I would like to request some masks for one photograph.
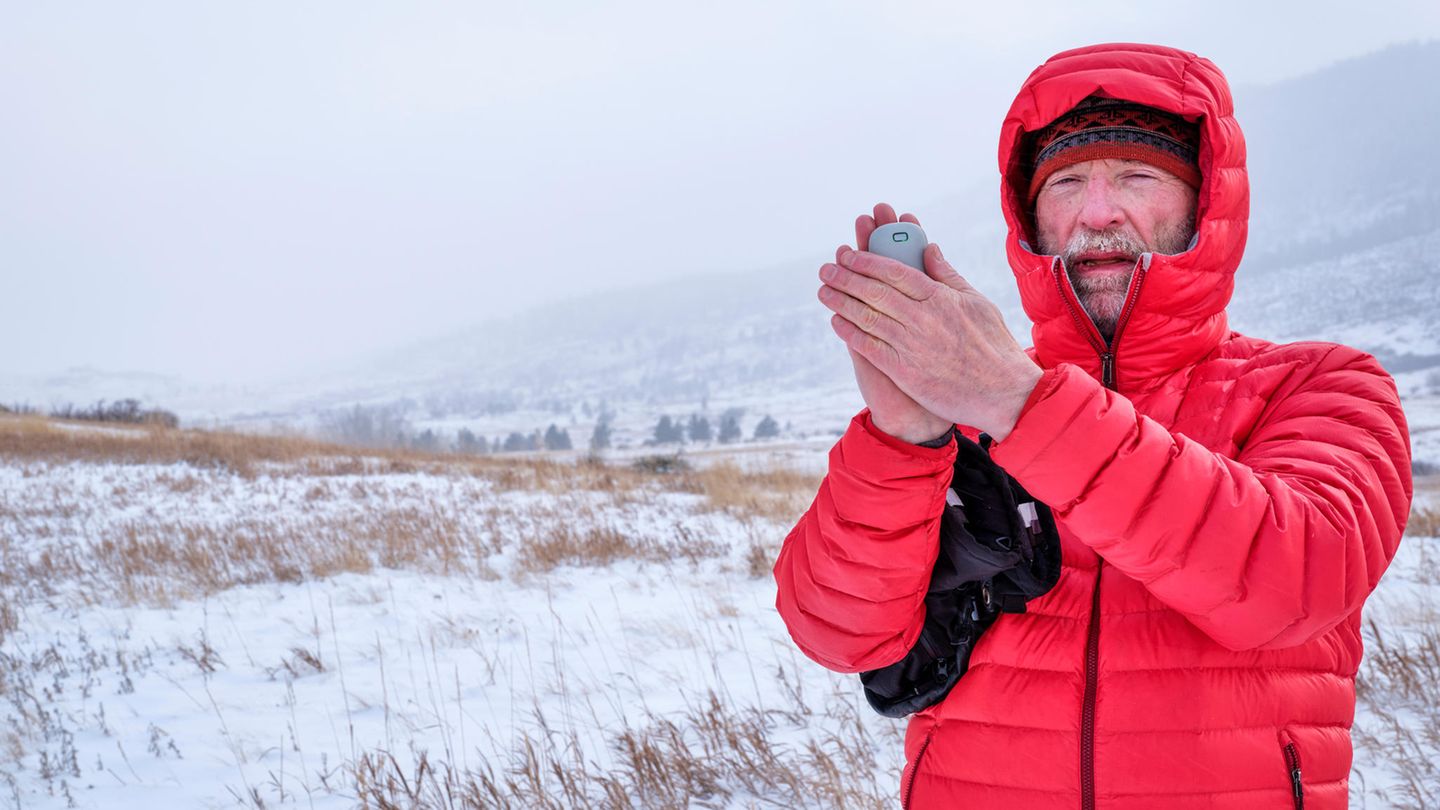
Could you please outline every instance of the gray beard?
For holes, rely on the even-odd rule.
[[[1084,229],[1077,231],[1060,251],[1040,237],[1036,243],[1042,254],[1059,254],[1080,304],[1107,343],[1113,339],[1133,275],[1133,264],[1145,252],[1172,254],[1181,253],[1187,248],[1194,233],[1193,213],[1175,227],[1157,231],[1155,248],[1151,248],[1139,240],[1118,231],[1095,231]],[[1077,256],[1089,251],[1126,253],[1132,265],[1131,272],[1101,276],[1079,274],[1076,269]]]
[[[1125,274],[1112,274],[1101,276],[1077,274],[1068,261],[1065,266],[1072,285],[1082,306],[1107,342],[1112,339],[1127,296],[1130,282],[1133,276],[1133,268]]]

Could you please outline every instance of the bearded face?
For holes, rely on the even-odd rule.
[[[1112,338],[1126,298],[1135,267],[1142,253],[1178,254],[1186,249],[1194,233],[1194,216],[1192,211],[1183,221],[1165,225],[1157,230],[1153,246],[1120,228],[1101,231],[1079,228],[1061,249],[1046,243],[1046,235],[1042,233],[1037,241],[1041,253],[1060,255],[1067,274],[1081,304],[1107,342]]]
[[[1037,195],[1035,212],[1037,249],[1043,254],[1059,255],[1082,306],[1106,341],[1112,340],[1136,264],[1142,252],[1173,254],[1185,251],[1194,233],[1196,192],[1176,176],[1139,160],[1099,159],[1075,164],[1051,174]]]

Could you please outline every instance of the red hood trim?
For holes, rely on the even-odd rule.
[[[1199,121],[1201,128],[1199,165],[1202,177],[1197,210],[1197,240],[1192,249],[1178,255],[1153,255],[1140,300],[1136,304],[1117,353],[1118,387],[1121,391],[1143,391],[1158,385],[1166,375],[1209,354],[1229,332],[1225,313],[1246,240],[1249,203],[1244,138],[1233,115],[1233,103],[1225,77],[1213,63],[1194,54],[1161,46],[1137,44],[1104,44],[1059,53],[1031,73],[1015,99],[1003,124],[999,148],[1002,206],[1008,228],[1007,257],[1018,284],[1025,311],[1033,323],[1032,336],[1038,361],[1047,368],[1066,362],[1076,364],[1098,379],[1102,361],[1058,292],[1051,272],[1054,257],[1037,255],[1028,249],[1030,218],[1024,202],[1025,172],[1019,164],[1021,136],[1042,128],[1088,95],[1099,94],[1142,103]]]

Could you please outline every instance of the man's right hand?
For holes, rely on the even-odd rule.
[[[915,444],[934,439],[948,432],[953,426],[946,420],[931,413],[902,391],[883,373],[861,355],[849,350],[861,395],[871,412],[872,423],[887,434]],[[874,206],[874,215],[860,215],[855,224],[858,250],[868,250],[869,237],[878,226],[903,221],[920,224],[914,215],[907,213],[897,218],[894,208],[885,202]],[[836,261],[849,247],[843,245],[836,250]]]

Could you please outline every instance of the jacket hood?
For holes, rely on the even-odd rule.
[[[1205,356],[1229,333],[1225,312],[1246,240],[1249,200],[1243,135],[1234,117],[1229,87],[1221,71],[1208,60],[1174,48],[1139,44],[1105,44],[1061,52],[1034,70],[1019,91],[1003,124],[999,147],[1002,206],[1008,228],[1007,258],[1016,276],[1024,309],[1033,323],[1032,336],[1038,362],[1045,368],[1070,362],[1103,379],[1102,364],[1113,368],[1113,386],[1122,391],[1143,391],[1158,385],[1164,376]],[[1075,298],[1058,256],[1039,255],[1032,251],[1031,214],[1024,198],[1028,173],[1023,136],[1039,130],[1092,94],[1129,100],[1183,116],[1200,124],[1199,166],[1202,178],[1196,209],[1196,237],[1187,251],[1176,255],[1144,254],[1131,285],[1128,315],[1123,315],[1114,339],[1108,348]]]

